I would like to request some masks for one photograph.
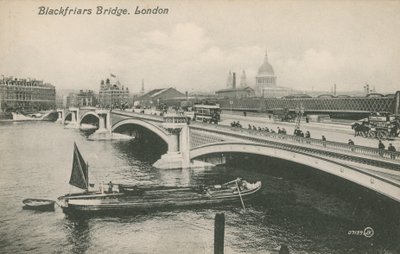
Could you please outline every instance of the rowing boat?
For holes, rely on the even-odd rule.
[[[28,198],[30,199],[25,199],[22,201],[24,205],[23,208],[24,209],[32,210],[49,211],[54,211],[54,207],[55,201],[46,199],[36,199]]]

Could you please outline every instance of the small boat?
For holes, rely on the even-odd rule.
[[[32,210],[49,211],[54,211],[55,209],[54,207],[55,201],[47,199],[33,199],[29,198],[31,199],[25,199],[22,201],[24,205],[23,208],[24,209]]]
[[[262,185],[260,181],[251,183],[239,178],[220,185],[179,187],[175,186],[156,186],[148,187],[132,185],[112,184],[107,191],[89,191],[88,176],[88,168],[75,143],[74,150],[74,159],[70,182],[70,184],[77,187],[85,190],[85,192],[65,195],[58,198],[57,203],[62,209],[64,213],[71,214],[92,214],[105,212],[106,213],[124,213],[147,212],[159,209],[217,205],[224,204],[239,203],[254,197],[257,192],[261,189]],[[118,186],[117,191],[112,185]]]
[[[28,115],[26,115],[19,113],[12,112],[12,116],[14,121],[34,121],[43,120],[43,115],[40,113]]]

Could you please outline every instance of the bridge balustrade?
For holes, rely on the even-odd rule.
[[[369,147],[359,146],[354,145],[352,146],[345,143],[336,142],[330,141],[323,141],[318,139],[308,138],[304,138],[292,135],[274,133],[256,130],[225,126],[217,125],[210,125],[196,122],[195,126],[196,125],[200,125],[206,128],[210,128],[216,130],[227,131],[234,132],[230,135],[240,134],[240,138],[250,140],[256,142],[264,142],[264,140],[257,137],[272,139],[281,141],[280,143],[284,142],[285,145],[292,144],[296,144],[304,151],[305,147],[309,147],[315,150],[315,147],[318,147],[318,150],[323,151],[329,152],[336,151],[346,152],[346,154],[353,157],[358,154],[390,161],[399,161],[400,157],[400,152],[392,152]],[[367,159],[365,157],[360,159],[365,161],[360,161],[365,163]],[[369,159],[369,163],[375,163],[370,161]]]
[[[114,110],[110,113],[114,114],[131,117],[135,117],[148,120],[159,122],[164,122],[164,117],[160,116],[145,114],[137,113],[133,112],[129,112],[119,111]]]

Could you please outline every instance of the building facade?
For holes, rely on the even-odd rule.
[[[80,91],[77,95],[78,106],[80,107],[91,106],[89,107],[94,107],[98,105],[97,95],[95,94],[93,90],[80,90]]]
[[[56,105],[56,90],[54,86],[48,83],[44,83],[43,81],[34,79],[19,79],[11,77],[6,77],[2,76],[4,77],[0,80],[0,112],[15,112],[19,111],[24,112],[36,112],[42,110],[46,110],[55,109]]]
[[[103,79],[100,84],[99,99],[99,106],[106,108],[112,108],[129,107],[131,103],[129,95],[129,89],[120,84],[120,82],[112,75],[112,79],[108,78],[104,81]]]
[[[66,101],[66,107],[87,107],[87,106],[91,107],[95,107],[98,105],[98,101],[97,96],[94,92],[93,90],[81,90],[78,92],[72,92],[68,94]]]
[[[253,88],[249,87],[239,87],[241,88],[231,89],[226,89],[220,90],[215,92],[218,97],[227,98],[246,98],[253,97],[255,96],[255,92]]]

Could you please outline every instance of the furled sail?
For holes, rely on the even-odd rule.
[[[79,188],[84,189],[88,189],[88,169],[87,165],[84,160],[75,143],[74,142],[74,147],[73,162],[71,175],[69,183],[70,184]]]

